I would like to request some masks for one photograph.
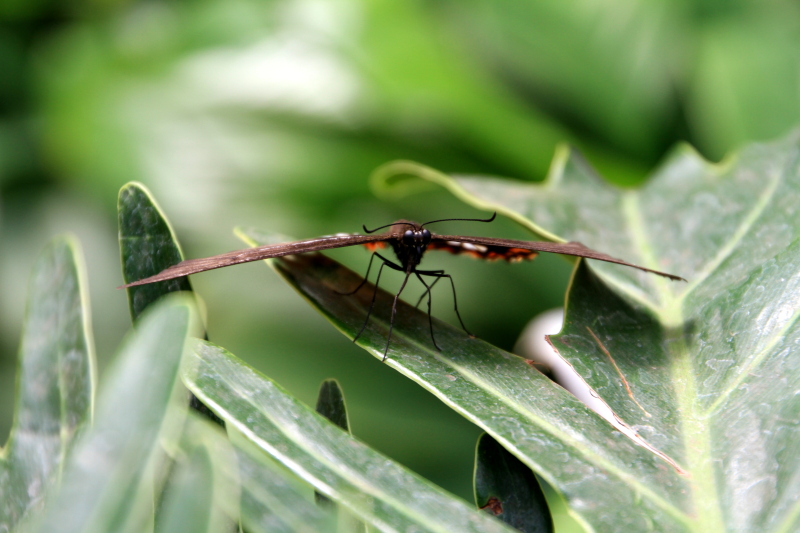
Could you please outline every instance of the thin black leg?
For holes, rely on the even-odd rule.
[[[356,342],[360,337],[364,331],[369,321],[369,319],[373,310],[379,286],[380,277],[382,273],[383,267],[387,264],[384,262],[379,269],[370,305],[364,322],[357,335],[353,338],[353,342]]]
[[[458,310],[457,303],[456,291],[453,279],[449,274],[445,274],[441,269],[437,271],[416,271],[421,275],[439,278],[448,278],[451,284],[454,302],[454,309],[461,325],[463,330],[471,337],[475,336],[466,328]]]
[[[433,286],[441,278],[437,278],[430,286],[426,283],[418,272],[415,272],[416,276],[419,280],[426,288],[426,292],[428,296],[428,313],[430,332],[433,344],[435,348],[439,351],[441,351],[436,342],[435,339],[433,328],[431,312],[432,312],[432,299],[431,290]],[[420,305],[418,301],[417,306]]]
[[[377,293],[379,289],[379,283],[382,272],[384,266],[388,266],[393,269],[403,272],[402,267],[393,263],[376,252],[372,255],[377,255],[383,262],[380,268],[376,279],[374,292],[371,301],[365,321],[358,333],[354,338],[353,342],[357,341],[363,333],[368,323],[376,301]]]
[[[343,292],[335,291],[340,295],[352,295],[356,293],[368,282],[368,278],[374,258],[377,253],[373,253],[371,256],[366,273],[362,281],[353,291],[347,292]]]
[[[407,272],[403,282],[400,288],[396,294],[394,298],[392,308],[390,322],[390,326],[388,335],[387,342],[382,361],[386,362],[385,361],[388,354],[388,349],[390,344],[393,328],[394,321],[396,312],[396,307],[399,297],[406,285],[410,275],[411,275],[411,272]]]
[[[422,300],[425,296],[427,294],[430,298],[432,288],[436,285],[435,284],[442,278],[436,278],[434,282],[428,287],[422,279],[420,277],[420,281],[427,287],[427,290],[422,294],[418,300],[414,308],[418,308]]]

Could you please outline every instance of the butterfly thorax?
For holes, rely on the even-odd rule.
[[[402,220],[392,224],[391,231],[396,237],[389,241],[400,263],[406,272],[413,272],[420,263],[428,245],[431,241],[432,236],[430,231],[413,222]]]

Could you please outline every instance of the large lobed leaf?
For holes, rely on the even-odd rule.
[[[626,191],[606,186],[578,157],[561,158],[549,183],[542,186],[475,178],[459,178],[447,184],[459,194],[516,211],[536,225],[571,240],[579,240],[634,261],[675,272],[691,281],[687,284],[674,284],[609,265],[591,265],[603,274],[604,283],[587,269],[577,270],[569,297],[566,325],[553,344],[629,424],[688,471],[685,502],[678,505],[694,527],[715,530],[731,529],[792,530],[797,521],[797,404],[791,400],[800,379],[800,371],[790,355],[798,340],[798,220],[795,213],[800,194],[797,162],[799,138],[796,134],[771,145],[753,145],[719,166],[709,165],[687,149],[677,152],[643,189]],[[615,361],[641,407],[631,398],[610,359]]]
[[[800,203],[797,133],[777,143],[751,146],[719,165],[708,164],[688,149],[678,150],[642,189],[617,189],[597,178],[587,164],[572,152],[560,151],[549,180],[542,185],[479,177],[451,177],[405,161],[380,169],[377,182],[385,187],[410,176],[440,183],[471,204],[508,214],[539,234],[573,240],[636,263],[682,275],[689,283],[676,283],[619,266],[582,262],[573,275],[564,330],[550,341],[590,385],[643,440],[628,439],[514,357],[439,323],[435,324],[441,354],[431,347],[425,315],[401,306],[387,363],[414,379],[485,430],[562,492],[585,525],[596,530],[722,531],[727,530],[790,531],[800,524],[797,420],[800,408],[793,400],[800,384],[800,365],[792,355],[800,340],[796,318],[800,312],[800,269],[797,207]],[[355,286],[356,277],[328,260],[312,257],[274,262],[278,270],[350,337],[363,322],[371,288],[349,299],[336,293]],[[359,343],[380,357],[387,330],[388,295],[380,293],[376,314]]]

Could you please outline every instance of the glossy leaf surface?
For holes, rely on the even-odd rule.
[[[180,262],[183,258],[178,242],[166,218],[149,191],[140,183],[132,182],[125,185],[119,192],[118,207],[119,238],[124,280],[127,283],[148,277],[168,267]],[[163,282],[127,288],[129,305],[132,318],[136,319],[146,307],[165,294],[177,291],[192,291],[191,285],[187,277],[183,277]]]
[[[318,397],[316,408],[317,412],[345,431],[349,432],[349,426],[347,412],[343,394],[341,387],[335,379],[328,379],[322,383]]]

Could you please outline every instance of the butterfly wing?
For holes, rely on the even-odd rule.
[[[268,245],[230,252],[206,258],[192,259],[183,261],[166,269],[155,275],[119,287],[125,288],[173,279],[179,277],[219,268],[276,257],[365,244],[378,243],[394,238],[392,232],[376,235],[342,234],[292,242]]]
[[[480,258],[491,259],[506,259],[512,261],[524,259],[532,259],[539,252],[554,253],[598,260],[622,265],[663,276],[673,280],[687,281],[684,278],[664,272],[651,269],[630,263],[591,249],[577,242],[558,243],[534,241],[526,241],[466,236],[442,235],[434,234],[427,249],[440,249],[456,253],[466,253]]]
[[[427,248],[429,250],[439,250],[446,251],[453,254],[461,254],[488,261],[505,260],[509,262],[517,262],[523,260],[533,260],[538,254],[538,252],[530,249],[476,243],[468,242],[461,237],[453,237],[460,240],[440,240],[437,235],[430,243]]]

